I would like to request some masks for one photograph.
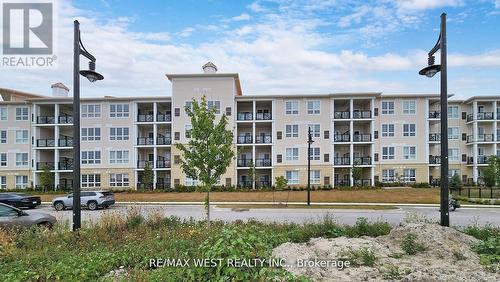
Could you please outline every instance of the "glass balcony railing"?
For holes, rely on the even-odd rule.
[[[440,141],[441,139],[441,134],[439,133],[430,133],[429,136],[429,141],[432,142]]]
[[[237,166],[240,167],[253,167],[254,163],[253,165],[253,160],[251,159],[237,159]]]
[[[441,162],[441,158],[442,157],[438,156],[429,155],[429,164],[440,164]]]
[[[353,113],[353,118],[356,119],[369,119],[373,116],[372,115],[370,110],[354,110]]]
[[[429,119],[436,119],[440,118],[440,111],[430,111],[429,114]]]
[[[61,170],[72,170],[73,168],[73,161],[71,160],[72,161],[58,162],[58,169]]]
[[[157,145],[171,145],[172,140],[170,136],[159,136],[161,137],[157,137]]]
[[[165,113],[158,113],[157,116],[157,122],[170,122],[172,118],[171,113],[169,112]]]
[[[73,147],[73,138],[71,137],[63,136],[58,139],[58,146],[61,147]]]
[[[165,159],[161,160],[157,160],[156,163],[156,168],[170,168],[171,166],[171,160]]]
[[[147,163],[152,169],[153,167],[153,163],[152,161],[142,160],[138,160],[137,163],[137,168],[138,168],[142,169],[146,167]]]
[[[256,113],[256,120],[271,120],[272,118],[272,114],[270,113]]]
[[[371,165],[372,163],[372,158],[368,156],[366,157],[354,157],[353,160],[354,164],[361,165]]]
[[[58,118],[58,123],[61,124],[72,124],[73,122],[73,117],[70,115],[60,115]]]
[[[36,165],[36,169],[39,170],[44,170],[46,167],[51,170],[54,170],[55,166],[54,167],[54,162],[37,162]]]

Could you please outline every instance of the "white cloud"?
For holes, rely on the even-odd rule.
[[[194,28],[190,27],[183,29],[182,31],[177,34],[181,37],[188,37],[192,35],[192,34],[195,30]]]
[[[265,12],[267,10],[263,7],[262,7],[258,1],[256,1],[247,6],[248,8],[254,12],[261,13],[261,12]]]
[[[419,11],[428,9],[432,9],[444,7],[453,7],[462,6],[465,4],[463,0],[396,0],[395,2],[398,7],[402,10],[413,11]]]
[[[232,17],[232,20],[235,21],[246,21],[250,19],[250,15],[249,15],[245,13],[242,14],[238,16]]]

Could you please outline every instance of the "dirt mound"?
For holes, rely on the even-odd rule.
[[[304,275],[311,278],[315,281],[372,281],[389,280],[412,281],[500,281],[500,274],[487,272],[479,263],[479,256],[471,250],[470,246],[478,241],[474,238],[451,228],[446,228],[435,224],[413,223],[394,228],[388,235],[375,238],[368,237],[356,238],[341,237],[332,239],[315,238],[304,244],[284,243],[273,250],[273,256],[287,260],[285,269],[297,275]],[[339,262],[351,262],[349,267],[339,268]],[[334,262],[325,265],[325,261]],[[404,240],[405,246],[403,251],[402,244]],[[407,252],[416,251],[411,255]]]

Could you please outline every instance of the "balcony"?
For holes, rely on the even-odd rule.
[[[334,165],[350,165],[350,157],[334,157]]]
[[[156,189],[159,190],[163,190],[170,189],[171,187],[171,179],[169,178],[167,178],[164,183],[156,183]]]
[[[477,160],[477,164],[487,164],[489,163],[489,159],[491,159],[487,156],[486,156],[480,155],[482,156],[478,156]]]
[[[441,163],[441,159],[440,156],[437,156],[429,155],[429,164],[439,164]]]
[[[237,159],[237,166],[240,167],[253,167],[253,160],[251,159]]]
[[[473,157],[467,157],[467,164],[474,164],[474,162]]]
[[[361,165],[371,165],[372,163],[372,158],[370,157],[354,157],[353,162],[354,164]]]
[[[36,121],[37,124],[55,124],[55,117],[53,116],[37,116]]]
[[[349,133],[345,133],[343,134],[335,134],[334,137],[334,142],[350,142],[350,135]]]
[[[162,137],[157,137],[157,145],[171,145],[172,140],[170,136],[160,136]]]
[[[154,138],[150,137],[137,137],[137,145],[154,145]]]
[[[334,181],[334,185],[337,186],[350,186],[350,180],[348,179],[338,179]]]
[[[51,170],[54,170],[55,166],[54,167],[54,162],[37,162],[36,165],[36,169],[39,170],[44,170],[46,166],[47,167]]]
[[[500,120],[500,110],[497,110],[497,115],[496,116],[497,120]]]
[[[334,114],[334,119],[349,119],[350,117],[350,112],[348,111],[335,111]]]
[[[477,120],[494,120],[494,113],[492,112],[479,112],[481,113],[477,113]]]
[[[70,161],[62,162],[58,162],[58,169],[61,170],[73,170],[73,162],[72,160]]]
[[[372,141],[371,134],[354,134],[353,137],[353,142],[370,142]]]
[[[170,168],[171,166],[171,160],[165,159],[163,160],[157,160],[156,163],[156,168]]]
[[[240,144],[251,144],[253,143],[253,139],[252,136],[238,136],[237,139],[237,143]]]
[[[55,139],[37,139],[36,142],[37,147],[55,147]]]
[[[440,117],[440,111],[433,111],[429,112],[429,119],[439,119]]]
[[[468,135],[467,138],[467,143],[476,142],[494,142],[494,134],[478,134],[476,138],[474,138],[474,135]]]
[[[252,186],[252,181],[239,181],[238,183],[238,187],[249,188],[253,187]]]
[[[430,133],[429,136],[429,141],[432,142],[440,142],[441,140],[441,134],[439,133]]]
[[[149,164],[150,168],[153,168],[153,163],[152,161],[142,160],[138,160],[137,163],[137,168],[142,169],[146,167],[146,164]]]
[[[271,159],[256,159],[255,164],[256,167],[270,167],[271,165]]]
[[[257,135],[255,139],[255,143],[262,144],[267,144],[272,143],[272,138],[271,134],[259,134],[261,135]]]
[[[138,114],[137,118],[137,122],[152,122],[154,121],[154,117],[153,114]]]
[[[172,118],[171,113],[169,112],[165,113],[158,113],[157,116],[157,122],[170,122]]]
[[[373,116],[372,115],[370,110],[354,110],[353,113],[353,119],[369,119]]]
[[[73,147],[73,138],[71,137],[65,136],[58,138],[58,146],[61,147]]]
[[[58,117],[58,123],[61,124],[72,124],[73,122],[73,117],[69,115],[63,115]]]
[[[271,120],[272,118],[272,114],[270,113],[257,113],[256,116],[256,120]]]
[[[237,120],[242,121],[249,120],[253,120],[253,113],[249,112],[239,112],[237,115]]]

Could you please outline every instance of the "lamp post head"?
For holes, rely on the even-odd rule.
[[[101,74],[95,71],[95,63],[94,61],[90,61],[89,64],[89,70],[81,70],[79,73],[83,76],[87,78],[90,82],[94,82],[99,80],[103,80],[105,78]]]
[[[424,75],[430,78],[431,77],[432,77],[441,70],[441,66],[439,65],[430,65],[419,71],[420,76],[421,75]]]

